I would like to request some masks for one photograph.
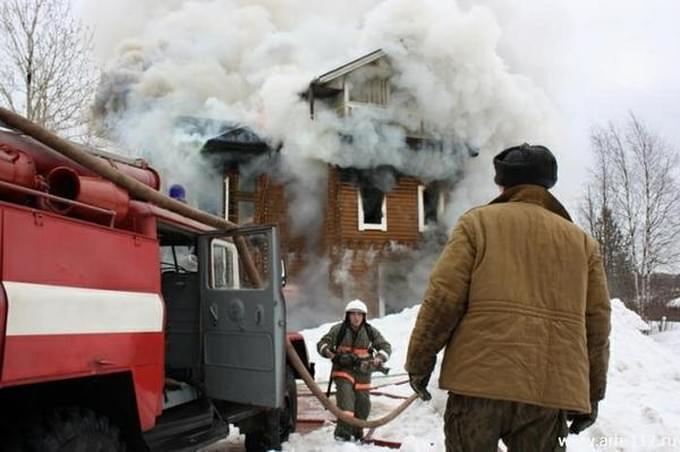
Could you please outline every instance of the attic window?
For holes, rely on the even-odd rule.
[[[364,186],[357,189],[358,203],[358,228],[360,231],[369,230],[387,231],[386,214],[386,197],[384,192],[377,188],[370,186]]]
[[[444,209],[444,198],[439,187],[433,183],[427,186],[423,185],[418,185],[418,217],[419,231],[422,232],[430,229],[433,225],[437,224]]]
[[[350,94],[349,92],[350,101],[380,105],[387,105],[389,101],[390,89],[389,80],[385,79],[376,78],[364,81],[363,83],[358,83],[352,87]]]

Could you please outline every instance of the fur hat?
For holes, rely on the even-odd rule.
[[[555,157],[548,148],[540,145],[532,145],[524,144],[506,149],[494,157],[493,161],[496,174],[494,180],[497,185],[507,188],[517,185],[524,184],[540,185],[548,189],[554,186],[557,180],[557,163]]]

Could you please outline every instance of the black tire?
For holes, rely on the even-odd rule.
[[[297,385],[294,377],[294,373],[291,367],[287,365],[286,378],[286,392],[284,400],[284,405],[280,411],[279,426],[279,436],[282,443],[288,440],[290,434],[295,432],[296,428],[298,406],[297,395]]]
[[[89,409],[72,407],[58,408],[46,414],[37,416],[26,423],[12,444],[11,451],[42,452],[123,452],[127,449],[120,439],[119,429],[111,424],[106,417],[98,415]]]
[[[260,452],[268,450],[281,450],[281,444],[289,439],[290,434],[294,432],[296,428],[297,412],[297,387],[292,368],[287,365],[286,376],[286,392],[284,396],[284,405],[279,409],[269,411],[260,415],[262,418],[259,424],[263,427],[256,431],[246,433],[245,444],[247,452]]]

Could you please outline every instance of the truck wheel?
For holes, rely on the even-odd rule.
[[[260,415],[262,416],[260,424],[263,428],[247,433],[246,432],[245,444],[247,452],[260,452],[268,450],[281,450],[281,443],[287,441],[290,434],[294,432],[296,427],[297,411],[297,388],[292,368],[288,366],[286,373],[286,391],[282,408],[269,411]]]
[[[48,452],[125,452],[125,446],[120,440],[118,428],[110,424],[107,418],[96,414],[89,409],[71,407],[56,409],[48,414],[34,418],[22,431],[21,440],[23,447],[16,450]]]
[[[296,428],[297,414],[297,387],[293,371],[290,366],[287,366],[286,379],[286,392],[283,406],[280,412],[279,434],[281,442],[284,442],[288,440],[290,434],[295,432]]]

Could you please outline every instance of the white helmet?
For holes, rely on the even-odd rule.
[[[350,301],[346,306],[345,311],[346,313],[351,312],[359,312],[365,314],[363,315],[367,315],[367,307],[365,303],[358,299],[357,299]]]

